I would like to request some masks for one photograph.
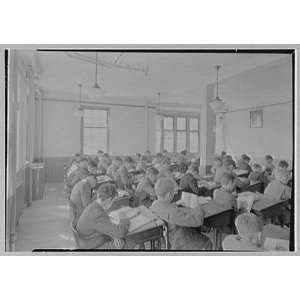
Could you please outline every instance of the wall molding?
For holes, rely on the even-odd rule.
[[[290,101],[286,101],[282,102],[269,104],[256,106],[244,108],[232,110],[228,110],[230,111],[226,112],[226,114],[237,112],[244,111],[249,111],[257,109],[265,108],[269,107],[285,105],[292,103],[294,102],[291,99]]]

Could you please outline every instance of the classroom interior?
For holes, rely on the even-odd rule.
[[[107,153],[109,164],[118,156],[126,166],[126,158],[132,158],[134,171],[128,170],[133,179],[132,189],[117,189],[118,194],[124,201],[124,207],[138,210],[141,203],[133,205],[136,189],[147,175],[148,168],[155,168],[160,172],[165,166],[177,184],[175,193],[178,200],[182,199],[181,179],[186,174],[191,174],[191,165],[197,165],[197,185],[203,184],[210,192],[196,196],[205,202],[202,206],[214,200],[214,189],[222,187],[223,178],[211,191],[209,183],[215,184],[213,171],[217,158],[230,155],[236,166],[244,153],[250,158],[249,165],[253,171],[254,164],[259,164],[265,173],[266,155],[273,157],[274,173],[267,175],[269,181],[262,190],[252,190],[249,175],[232,171],[238,180],[248,183],[238,190],[232,191],[238,200],[240,193],[251,193],[244,196],[263,195],[266,187],[277,180],[276,171],[280,161],[288,162],[289,181],[285,183],[290,189],[290,196],[285,200],[278,194],[264,206],[255,198],[250,208],[239,215],[236,206],[210,214],[203,208],[201,225],[192,227],[175,224],[177,229],[182,229],[180,238],[184,241],[185,235],[198,239],[198,235],[207,238],[211,246],[187,246],[188,240],[178,247],[169,240],[174,226],[168,220],[156,215],[152,221],[118,239],[110,238],[114,242],[111,251],[125,251],[120,242],[130,235],[135,242],[129,251],[234,251],[255,249],[226,247],[225,238],[239,235],[236,218],[245,214],[261,219],[264,226],[273,225],[279,235],[270,235],[268,243],[277,243],[272,250],[289,251],[294,249],[294,199],[293,195],[294,115],[294,54],[287,51],[277,52],[243,51],[204,51],[171,50],[158,51],[111,49],[90,49],[86,51],[73,49],[48,49],[16,50],[10,49],[7,53],[8,70],[7,99],[7,152],[6,251],[28,252],[35,251],[81,251],[80,233],[70,219],[70,198],[75,186],[87,178],[82,178],[73,185],[67,197],[65,192],[72,165],[77,163],[75,153],[79,159],[87,158],[97,162],[96,179],[98,188],[108,182],[114,184],[114,178],[107,179],[107,170],[99,169],[103,154]],[[138,214],[150,214],[151,207],[143,207]],[[144,159],[145,168],[137,171],[137,165]],[[90,251],[104,251],[101,247],[86,247]],[[288,213],[288,220],[282,221],[281,216],[283,211]],[[92,192],[94,200],[99,196],[95,187]],[[158,183],[163,176],[155,181],[154,192]],[[157,153],[163,154],[157,159]],[[262,247],[260,251],[269,251]],[[155,195],[152,204],[157,200]]]

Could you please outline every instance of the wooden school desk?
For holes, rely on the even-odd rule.
[[[234,223],[235,214],[233,209],[224,208],[217,204],[213,202],[210,202],[201,206],[204,212],[204,221],[203,225],[207,227],[212,228],[214,231],[214,250],[219,250],[221,249],[222,239],[222,235],[224,228],[230,228],[230,230]]]
[[[282,213],[282,209],[288,204],[289,200],[281,200],[268,197],[262,194],[261,195],[261,199],[255,202],[254,203],[252,207],[252,211],[257,214],[260,215],[260,214],[265,218],[272,218],[280,216]]]
[[[161,241],[164,237],[164,232],[166,232],[166,226],[164,222],[156,216],[147,208],[143,206],[139,207],[141,214],[150,217],[154,220],[150,222],[139,228],[135,231],[128,234],[126,238],[127,239],[137,244],[141,244],[150,241],[151,246],[150,250],[155,250],[155,242],[157,242],[157,248],[160,249],[161,247]]]

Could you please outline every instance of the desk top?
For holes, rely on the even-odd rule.
[[[252,207],[253,210],[260,211],[278,204],[282,203],[282,204],[286,202],[286,200],[277,199],[269,197],[263,194],[257,193],[259,195],[260,199],[254,202],[253,206]]]

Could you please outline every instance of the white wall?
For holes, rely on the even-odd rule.
[[[79,105],[75,103],[58,102],[50,101],[43,101],[44,125],[44,140],[43,144],[45,157],[58,157],[73,156],[75,152],[80,152],[80,117],[76,116]],[[111,155],[131,155],[140,152],[145,152],[146,148],[146,115],[144,107],[133,107],[111,106],[109,109],[109,151]],[[154,152],[155,146],[155,124],[154,119],[155,111],[149,108],[149,137],[150,151]]]
[[[243,153],[247,153],[254,157],[261,157],[268,153],[272,154],[278,158],[292,159],[293,138],[292,134],[292,80],[291,57],[286,58],[251,70],[226,80],[221,84],[222,97],[229,105],[231,110],[240,109],[242,110],[227,113],[226,118],[226,150],[234,155],[239,155]],[[250,128],[250,110],[260,109],[258,105],[266,105],[261,108],[263,111],[263,128]],[[286,102],[290,103],[278,105],[271,105]]]
[[[227,114],[226,125],[226,133],[227,151],[233,155],[237,156],[243,153],[248,153],[254,157],[262,157],[266,154],[271,154],[278,158],[292,159],[292,149],[293,145],[292,140],[292,103],[284,105],[272,106],[263,108],[263,128],[250,128],[250,111],[245,111],[235,112]]]

